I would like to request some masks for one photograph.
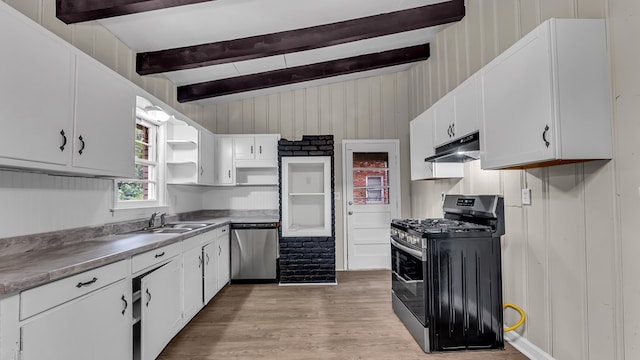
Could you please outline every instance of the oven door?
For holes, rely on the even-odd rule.
[[[422,258],[422,253],[398,242],[391,237],[392,289],[394,293],[424,326],[428,326],[426,319],[425,276],[426,263]]]

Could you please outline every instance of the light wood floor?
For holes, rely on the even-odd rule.
[[[513,360],[527,358],[507,344],[505,351],[478,351],[424,354],[417,344],[392,311],[390,297],[390,273],[386,271],[361,271],[357,272],[338,272],[338,286],[279,286],[275,284],[247,285],[232,284],[223,289],[173,340],[160,356],[159,360],[240,359],[267,359],[290,360],[319,359],[378,359],[382,360],[439,359],[467,359],[471,360],[490,359]]]

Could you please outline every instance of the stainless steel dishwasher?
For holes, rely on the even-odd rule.
[[[236,283],[243,282],[275,282],[277,277],[278,239],[277,229],[279,224],[276,221],[271,223],[235,223],[231,225],[232,232],[231,243],[231,281]]]

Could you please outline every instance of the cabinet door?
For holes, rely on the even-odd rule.
[[[452,93],[448,93],[434,104],[432,107],[434,110],[434,136],[433,140],[434,148],[447,143],[454,139],[455,133],[455,114],[454,97]]]
[[[234,136],[234,154],[236,160],[250,160],[255,158],[255,151],[254,136]]]
[[[255,156],[256,160],[277,160],[278,152],[278,145],[279,135],[255,135]]]
[[[551,159],[554,157],[554,115],[552,109],[552,101],[553,97],[551,83],[550,47],[548,32],[541,27],[527,35],[481,70],[481,85],[483,100],[482,112],[481,163],[483,168],[494,168],[506,164],[520,164]],[[550,147],[546,146],[543,137],[550,141]]]
[[[75,131],[73,141],[73,166],[78,167],[98,170],[99,174],[127,177],[134,177],[135,115],[135,94],[132,86],[114,72],[86,56],[77,55],[77,76],[75,122]]]
[[[206,304],[214,297],[218,290],[218,265],[219,249],[216,241],[215,241],[203,247],[204,263],[204,303]]]
[[[9,159],[64,165],[70,163],[72,146],[74,54],[63,42],[52,34],[46,33],[41,27],[17,12],[4,3],[0,3],[0,76],[0,97],[2,101],[0,108],[0,156]]]
[[[430,108],[410,122],[410,146],[411,168],[411,180],[429,179],[433,177],[433,168],[431,163],[425,162],[424,159],[434,154],[433,139],[433,109]]]
[[[39,360],[44,359],[55,360],[84,359],[107,360],[132,358],[132,341],[133,337],[131,322],[131,283],[127,280],[122,280],[103,289],[87,295],[77,300],[62,305],[43,316],[27,323],[21,327],[22,339],[22,360]]]
[[[218,136],[216,139],[216,147],[215,151],[216,161],[216,183],[222,185],[230,185],[235,184],[235,173],[233,165],[233,138],[229,136]]]
[[[154,360],[182,326],[181,306],[181,280],[182,276],[181,269],[181,263],[179,259],[175,259],[145,276],[141,281],[141,360]]]
[[[214,139],[214,135],[205,131],[199,131],[199,170],[198,184],[213,185],[215,180],[214,155],[215,150]]]
[[[183,254],[183,312],[184,316],[183,323],[187,323],[203,306],[203,287],[202,248],[199,246],[188,251]]]
[[[454,89],[455,111],[455,120],[453,130],[456,139],[478,131],[480,127],[479,114],[480,90],[478,82],[479,75],[476,73]]]
[[[230,241],[228,227],[226,227],[227,230],[223,232],[220,232],[217,238],[218,252],[218,279],[217,290],[222,289],[230,280]]]

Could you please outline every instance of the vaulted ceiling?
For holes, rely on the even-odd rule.
[[[57,17],[67,23],[97,20],[136,53],[136,71],[143,76],[165,76],[178,86],[177,98],[181,102],[195,101],[204,105],[297,88],[305,87],[405,70],[415,62],[427,59],[430,55],[429,43],[442,28],[465,17],[464,0],[239,0],[57,0]]]

